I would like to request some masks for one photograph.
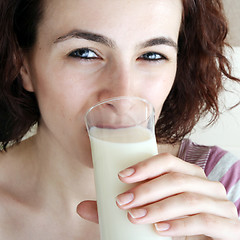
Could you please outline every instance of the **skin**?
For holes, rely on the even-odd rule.
[[[53,0],[45,2],[44,16],[39,25],[36,43],[31,51],[24,54],[24,63],[21,69],[24,87],[28,90],[36,93],[41,113],[41,119],[37,135],[0,155],[0,207],[0,230],[5,239],[95,239],[99,239],[98,225],[91,222],[97,222],[97,216],[92,165],[89,142],[83,119],[88,108],[98,102],[107,98],[125,95],[145,98],[153,104],[158,116],[174,81],[177,63],[177,41],[181,21],[182,9],[181,0],[141,0],[136,5],[136,0],[123,0],[119,1],[105,0]],[[126,183],[138,183],[137,187],[119,195],[117,201],[118,207],[129,212],[128,217],[133,224],[157,223],[160,236],[169,235],[177,239],[181,236],[195,236],[187,239],[224,239],[237,240],[240,236],[240,227],[235,206],[227,200],[225,191],[221,183],[208,181],[202,169],[194,165],[184,162],[176,157],[179,145],[171,146],[159,146],[160,154],[134,166],[119,175],[120,180]],[[135,198],[125,205],[125,199],[129,200],[128,193]],[[136,217],[140,213],[146,213],[145,217]],[[126,176],[130,171],[132,176]]]

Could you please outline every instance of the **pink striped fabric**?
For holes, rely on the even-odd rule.
[[[239,180],[240,182],[240,161],[239,161],[237,162],[231,166],[231,167],[227,172],[221,179],[220,181],[222,182],[225,187],[228,193],[234,185],[238,183]]]
[[[215,181],[220,181],[225,187],[228,195],[228,199],[234,202],[238,210],[239,215],[240,217],[240,159],[239,159],[230,153],[216,146],[209,146],[199,145],[195,143],[188,139],[183,139],[178,156],[180,158],[190,163],[196,164],[204,169],[206,175],[210,180]]]

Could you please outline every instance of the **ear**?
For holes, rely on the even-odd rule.
[[[24,89],[30,92],[34,92],[34,90],[33,86],[30,72],[30,68],[27,60],[26,57],[23,57],[22,65],[20,69],[20,74],[22,78],[22,81]]]

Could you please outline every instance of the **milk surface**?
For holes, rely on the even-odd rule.
[[[141,225],[132,224],[127,217],[127,212],[118,208],[116,204],[116,197],[117,195],[126,191],[134,186],[134,184],[126,184],[121,182],[118,177],[118,173],[122,170],[130,166],[157,154],[157,146],[155,136],[147,129],[141,127],[137,127],[118,129],[102,129],[94,127],[90,129],[90,137],[91,145],[95,176],[95,180],[97,195],[97,199],[101,236],[101,240],[169,240],[172,238],[165,237],[161,237],[155,232],[153,224]]]

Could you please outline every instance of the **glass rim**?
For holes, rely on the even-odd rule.
[[[88,109],[86,113],[85,112],[85,116],[84,118],[86,126],[88,126],[88,124],[87,117],[90,112],[95,108],[106,103],[112,102],[117,100],[126,99],[126,100],[129,99],[139,100],[149,106],[155,116],[155,110],[153,105],[152,104],[152,103],[145,99],[140,97],[134,96],[118,96],[120,97],[116,97],[108,98],[104,100],[97,103]],[[149,114],[148,119],[150,116]]]
[[[108,102],[112,102],[117,100],[126,99],[132,99],[139,100],[146,103],[146,104],[150,106],[153,110],[154,112],[154,108],[152,104],[153,103],[151,103],[147,100],[143,98],[134,96],[120,96],[118,97],[108,98],[104,100],[97,103],[88,109],[86,113],[85,114],[85,118],[91,110],[95,108]]]

